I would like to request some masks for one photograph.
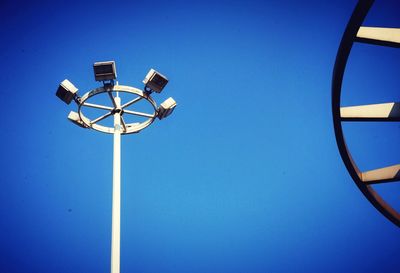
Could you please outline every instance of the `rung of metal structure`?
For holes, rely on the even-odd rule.
[[[361,26],[358,31],[356,36],[355,41],[365,43],[385,46],[394,47],[400,47],[400,28],[395,28],[373,27],[369,27]]]
[[[385,183],[389,182],[400,181],[400,164],[399,164],[391,166],[377,169],[364,172],[361,175],[361,179],[364,183],[371,184]]]
[[[400,103],[394,102],[389,103],[385,103],[364,105],[353,106],[341,107],[340,112],[341,120],[344,121],[400,121]]]

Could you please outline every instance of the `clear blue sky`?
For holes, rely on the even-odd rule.
[[[92,64],[96,61],[115,59],[120,83],[140,87],[147,71],[152,67],[167,75],[170,81],[164,92],[156,97],[158,103],[172,95],[179,104],[173,115],[136,135],[123,136],[122,145],[122,213],[121,272],[159,273],[268,272],[398,272],[400,265],[400,230],[378,213],[358,190],[344,167],[335,142],[331,113],[331,76],[338,45],[356,1],[115,1],[76,2],[70,1],[27,2],[7,0],[0,5],[1,37],[0,43],[2,119],[0,164],[0,273],[50,272],[67,273],[110,272],[112,152],[112,136],[80,128],[67,121],[67,115],[74,105],[66,106],[54,95],[59,82],[68,77],[79,89],[81,94],[100,85],[93,80]],[[372,103],[398,101],[400,50],[356,44],[352,52],[344,81],[343,104]],[[345,132],[356,160],[364,170],[398,163],[400,129],[398,123],[372,124],[346,124]],[[399,1],[377,1],[366,20],[368,25],[400,27]],[[399,184],[391,183],[377,189],[399,207]]]

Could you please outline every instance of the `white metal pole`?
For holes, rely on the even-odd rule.
[[[121,196],[121,181],[120,177],[121,163],[121,156],[120,152],[121,146],[121,122],[120,118],[121,114],[118,110],[114,115],[114,130],[113,153],[113,179],[112,202],[112,231],[111,254],[111,273],[120,273],[120,218]],[[117,110],[121,105],[121,100],[118,96],[114,98],[116,104]]]

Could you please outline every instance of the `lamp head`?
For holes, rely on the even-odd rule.
[[[113,61],[106,61],[102,62],[95,62],[93,65],[94,74],[96,82],[97,81],[106,81],[108,80],[113,81],[117,76],[115,62]]]
[[[150,70],[147,74],[143,82],[145,85],[145,87],[157,93],[160,93],[166,85],[168,83],[168,79],[165,76],[153,69],[150,69]]]
[[[70,103],[75,96],[78,90],[69,80],[65,79],[65,80],[61,82],[57,90],[56,95],[58,97],[67,104],[71,104]]]
[[[174,110],[177,104],[173,98],[171,97],[161,103],[158,109],[158,117],[160,120],[169,116]]]
[[[79,126],[84,128],[88,128],[88,127],[80,118],[79,114],[77,112],[71,111],[68,116],[68,119],[75,124]]]

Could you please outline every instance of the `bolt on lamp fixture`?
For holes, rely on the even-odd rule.
[[[115,61],[107,61],[105,62],[96,62],[93,66],[95,80],[103,83],[103,86],[94,89],[86,93],[81,97],[77,94],[78,89],[69,81],[65,80],[61,82],[57,90],[56,95],[67,104],[74,100],[78,108],[77,112],[71,111],[68,116],[69,120],[80,127],[88,129],[93,129],[104,133],[113,134],[113,141],[114,145],[113,154],[113,180],[112,203],[112,229],[111,252],[111,273],[120,273],[120,232],[121,180],[120,176],[121,166],[121,162],[120,139],[122,135],[137,133],[152,124],[155,118],[163,119],[171,114],[177,105],[174,99],[169,98],[158,107],[155,101],[151,96],[152,92],[160,93],[168,82],[167,78],[153,69],[150,70],[144,81],[145,86],[143,90],[133,87],[121,85],[114,81],[117,77]],[[140,101],[146,101],[153,111],[151,113],[134,110],[128,107],[133,107]],[[91,97],[104,95],[108,97],[111,106],[94,103],[91,102]],[[106,113],[91,119],[83,114],[89,108],[99,111],[106,111]],[[123,103],[119,93],[126,95],[135,97]],[[107,126],[103,121],[113,116],[113,126]],[[128,118],[140,118],[139,122],[128,122]]]

